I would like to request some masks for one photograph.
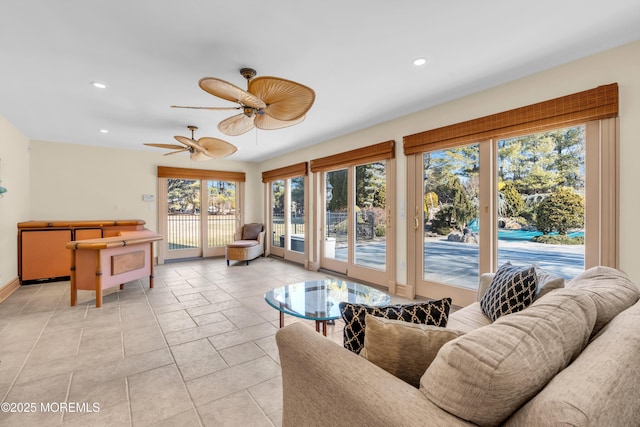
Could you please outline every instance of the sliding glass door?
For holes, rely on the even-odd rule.
[[[305,209],[306,201],[306,175],[283,179],[277,179],[269,183],[270,217],[270,253],[295,262],[305,263],[305,250],[307,246],[306,219]]]
[[[586,210],[599,210],[597,199],[587,205],[586,191],[587,175],[591,173],[597,187],[597,168],[589,172],[585,162],[586,142],[584,125],[499,140],[492,140],[427,152],[415,157],[416,178],[415,195],[415,265],[419,275],[416,285],[416,294],[436,298],[452,296],[455,304],[463,306],[475,301],[480,272],[496,271],[498,266],[507,263],[524,266],[535,264],[549,273],[570,280],[585,269]]]
[[[244,178],[244,174],[212,171],[185,170],[159,167],[158,192],[159,231],[164,237],[158,255],[159,261],[200,257],[224,256],[226,243],[233,241],[234,234],[242,223],[241,210],[241,196],[242,182],[232,178]],[[197,178],[184,177],[191,175]]]
[[[388,286],[389,274],[389,255],[387,241],[389,219],[387,201],[388,176],[387,161],[381,160],[323,172],[324,188],[323,233],[321,266],[328,269],[359,279]]]

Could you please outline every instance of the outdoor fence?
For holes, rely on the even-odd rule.
[[[196,248],[200,247],[201,243],[201,223],[200,214],[194,214],[180,213],[178,214],[168,214],[168,221],[167,238],[169,250]],[[235,215],[210,215],[207,215],[207,239],[208,247],[223,246],[227,243],[233,241],[233,235],[236,230],[236,222]]]

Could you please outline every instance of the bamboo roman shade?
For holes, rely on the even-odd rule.
[[[369,163],[387,159],[391,159],[395,157],[395,141],[391,140],[377,144],[317,159],[311,160],[311,173],[330,170],[340,167]]]
[[[264,171],[262,174],[262,182],[264,183],[271,182],[276,180],[285,179],[301,176],[306,176],[308,172],[307,162],[304,162],[268,171]]]
[[[178,168],[158,166],[157,175],[160,178],[173,178],[186,179],[209,180],[215,180],[235,182],[245,182],[245,173],[243,172],[220,171],[183,168]]]
[[[490,139],[505,138],[563,127],[573,126],[590,121],[614,117],[618,116],[618,83],[614,83],[593,89],[483,117],[403,137],[404,154],[408,155],[421,153]]]

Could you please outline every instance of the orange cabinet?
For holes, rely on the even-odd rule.
[[[143,230],[145,222],[141,220],[110,220],[108,221],[29,221],[18,223],[18,274],[22,283],[38,281],[61,280],[68,280],[70,276],[70,254],[66,247],[67,242],[78,240],[94,239],[109,236],[115,236],[122,231],[136,231]]]

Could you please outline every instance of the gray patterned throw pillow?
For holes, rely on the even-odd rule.
[[[501,316],[520,311],[530,305],[535,299],[537,288],[537,281],[535,267],[519,267],[506,263],[498,269],[480,303],[481,309],[493,322]]]

